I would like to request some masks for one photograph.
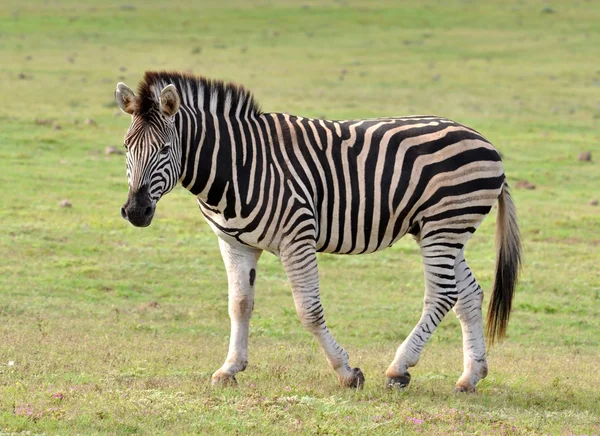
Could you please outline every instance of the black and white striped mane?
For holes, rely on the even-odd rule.
[[[135,113],[143,118],[152,113],[158,106],[160,92],[165,86],[172,84],[178,89],[182,103],[185,106],[203,109],[209,112],[209,104],[212,99],[217,99],[216,113],[223,113],[226,100],[228,96],[231,100],[231,110],[234,114],[238,107],[242,106],[241,111],[243,115],[248,109],[248,114],[257,116],[262,113],[258,104],[251,93],[242,86],[234,83],[221,81],[179,72],[155,71],[147,71],[143,79],[139,84],[135,107]],[[199,96],[203,96],[203,102],[198,102]]]

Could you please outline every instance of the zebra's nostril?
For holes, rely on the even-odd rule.
[[[146,208],[144,212],[144,215],[146,218],[152,215],[153,211],[153,208],[149,206],[149,207]]]
[[[126,220],[128,219],[127,214],[127,213],[124,207],[122,207],[121,210],[121,214],[122,218],[126,219]]]

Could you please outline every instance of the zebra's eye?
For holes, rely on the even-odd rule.
[[[170,147],[169,145],[165,145],[160,151],[161,156],[162,155],[165,155],[169,153],[170,149]]]

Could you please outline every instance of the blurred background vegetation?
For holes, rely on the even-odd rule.
[[[338,1],[145,1],[3,0],[0,6],[0,380],[0,432],[101,433],[297,432],[326,434],[383,432],[394,433],[600,433],[600,379],[597,370],[600,335],[600,166],[600,5],[594,1]],[[516,198],[527,257],[506,344],[490,350],[490,374],[474,396],[454,396],[449,393],[462,368],[460,326],[451,313],[431,339],[406,393],[383,392],[384,370],[420,315],[423,283],[417,246],[405,239],[390,250],[370,256],[320,258],[324,303],[331,330],[367,375],[367,387],[360,393],[341,391],[319,350],[297,320],[285,276],[276,258],[263,255],[257,281],[257,304],[252,324],[250,365],[236,390],[212,391],[207,380],[226,355],[228,335],[226,280],[216,241],[189,194],[180,188],[160,201],[155,222],[147,229],[134,229],[119,217],[127,191],[124,156],[118,154],[129,120],[114,104],[113,93],[118,80],[134,88],[146,70],[181,70],[243,84],[254,93],[264,110],[336,119],[435,113],[474,127],[492,141],[500,151]],[[488,218],[468,246],[467,257],[485,291],[490,289],[494,264],[493,219]]]

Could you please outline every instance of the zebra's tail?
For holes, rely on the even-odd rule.
[[[509,319],[513,297],[522,260],[522,251],[519,228],[517,223],[516,210],[510,194],[509,186],[505,181],[498,202],[498,212],[496,224],[496,250],[497,250],[495,279],[488,309],[486,334],[490,345],[493,345],[495,341],[501,341],[505,336],[507,326]]]

